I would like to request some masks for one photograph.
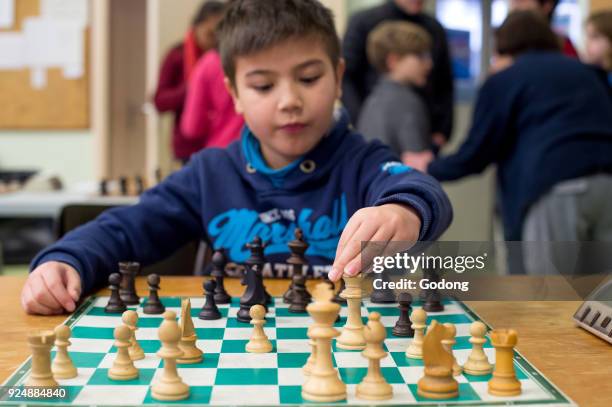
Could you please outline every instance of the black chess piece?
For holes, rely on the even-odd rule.
[[[223,318],[215,302],[215,294],[216,282],[213,280],[206,280],[203,285],[205,292],[206,300],[205,298],[205,303],[200,312],[197,318],[204,320],[217,320]]]
[[[119,287],[121,280],[121,275],[118,273],[112,273],[109,277],[109,287],[111,294],[108,302],[104,310],[105,313],[116,313],[120,314],[127,310],[125,303],[121,299],[119,292]]]
[[[258,264],[246,267],[243,279],[243,285],[248,286],[240,300],[240,308],[237,313],[237,321],[249,323],[251,321],[250,312],[251,306],[258,304],[263,305],[267,311],[265,292],[260,274],[260,267]]]
[[[425,289],[421,290],[420,295],[422,300],[423,300],[422,296],[424,295],[424,302],[422,307],[425,311],[430,312],[440,312],[444,310],[444,307],[441,301],[441,297],[440,293],[437,288],[432,289]],[[437,283],[439,280],[439,276],[438,272],[434,269],[425,269],[423,277],[424,279],[428,279],[430,283]]]
[[[119,271],[122,278],[119,293],[123,302],[128,305],[139,305],[140,299],[136,292],[135,285],[135,280],[136,276],[140,270],[140,264],[137,262],[119,262]]]
[[[396,303],[396,298],[395,294],[393,290],[389,289],[387,284],[390,280],[389,277],[388,272],[384,272],[380,274],[375,274],[375,279],[381,279],[380,285],[384,288],[376,288],[374,287],[370,296],[370,301],[373,303]],[[376,284],[377,287],[379,284]]]
[[[250,250],[251,254],[249,258],[244,262],[248,266],[258,265],[259,272],[257,275],[261,282],[261,286],[263,287],[263,291],[265,298],[264,304],[272,304],[272,296],[267,292],[263,283],[263,278],[262,271],[266,260],[264,255],[264,251],[268,244],[263,242],[259,236],[255,236],[252,242],[246,244],[245,246]]]
[[[289,242],[288,244],[291,254],[289,258],[285,261],[292,266],[291,276],[299,275],[303,275],[303,266],[308,263],[305,258],[305,252],[310,245],[304,241],[303,231],[299,228],[295,228],[294,235],[295,239]],[[293,287],[293,281],[283,296],[283,302],[287,303],[291,303],[291,299]]]
[[[120,190],[121,195],[125,196],[128,195],[127,178],[128,177],[122,176],[119,178]]]
[[[147,281],[149,286],[149,295],[144,306],[143,311],[146,314],[155,314],[153,315],[163,314],[165,311],[165,307],[160,300],[158,294],[159,287],[160,281],[160,277],[156,274],[151,274],[147,277]]]
[[[400,314],[398,319],[392,331],[394,336],[403,337],[414,337],[414,331],[412,328],[412,324],[410,320],[412,297],[409,292],[403,292],[399,294],[398,298]]]
[[[212,260],[213,267],[211,272],[211,276],[215,278],[216,286],[214,295],[214,299],[217,304],[227,304],[231,302],[231,297],[226,291],[224,286],[225,268],[227,261],[226,257],[223,250],[218,250],[213,253]]]
[[[156,184],[157,184],[161,183],[162,179],[162,172],[160,168],[157,168],[154,173],[155,177]]]
[[[293,278],[294,286],[292,298],[292,301],[289,307],[288,311],[292,313],[306,313],[306,306],[309,304],[310,300],[306,291],[305,284],[305,277],[302,275],[294,275]]]
[[[107,196],[108,194],[108,182],[106,179],[102,179],[100,182],[99,187],[99,194],[102,196]]]
[[[145,188],[144,187],[144,181],[142,176],[141,175],[137,175],[135,178],[137,194],[139,195],[143,193]]]
[[[345,287],[345,282],[343,278],[341,278],[339,282],[339,288],[335,295],[333,299],[333,302],[340,304],[346,304],[347,302],[340,294],[344,291]]]

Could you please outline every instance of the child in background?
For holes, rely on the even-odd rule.
[[[179,128],[186,95],[188,82],[201,55],[202,55],[215,46],[216,40],[214,32],[224,10],[224,4],[219,1],[210,0],[203,3],[194,18],[191,27],[187,33],[183,42],[171,49],[164,59],[161,70],[157,89],[154,98],[154,104],[159,112],[174,112],[174,123],[172,141],[172,147],[175,159],[186,162],[192,154],[202,149],[201,141],[196,139],[186,139]]]
[[[381,74],[381,78],[373,91],[366,100],[357,126],[360,133],[370,139],[378,139],[387,144],[400,157],[406,153],[413,152],[429,154],[432,147],[431,132],[431,125],[426,105],[414,87],[424,87],[432,67],[431,52],[431,38],[424,29],[413,23],[396,21],[382,23],[368,36],[367,51],[369,61]]]
[[[334,115],[334,106],[340,96],[344,65],[331,11],[315,0],[232,0],[219,27],[220,52],[227,84],[238,112],[243,113],[246,124],[239,140],[225,149],[209,148],[195,154],[186,166],[143,194],[136,205],[109,210],[95,220],[67,234],[64,238],[39,254],[32,262],[32,271],[22,291],[22,305],[28,313],[53,314],[74,310],[77,296],[106,284],[110,273],[116,270],[118,261],[131,260],[149,264],[167,256],[187,242],[200,238],[216,249],[225,249],[230,262],[243,263],[250,254],[245,245],[257,235],[269,243],[264,254],[270,262],[263,269],[263,276],[287,276],[288,241],[293,239],[294,227],[300,227],[310,247],[306,253],[309,262],[308,275],[317,277],[327,272],[331,280],[338,280],[344,273],[353,276],[361,271],[361,246],[364,241],[399,241],[436,240],[451,223],[452,210],[447,196],[435,179],[399,164],[390,150],[379,142],[366,143],[351,127],[346,112]]]
[[[604,70],[607,74],[609,84],[612,86],[612,10],[607,10],[594,13],[587,19],[586,26],[586,49],[585,62],[599,67]]]

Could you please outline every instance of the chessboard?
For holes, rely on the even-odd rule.
[[[205,301],[203,297],[191,297],[192,316],[198,338],[197,346],[205,352],[200,364],[178,365],[179,374],[190,387],[190,398],[171,404],[194,405],[198,404],[227,405],[296,405],[308,403],[301,399],[302,367],[311,353],[306,330],[314,321],[306,314],[291,314],[281,298],[274,298],[266,316],[265,332],[274,346],[271,353],[247,353],[244,348],[252,332],[252,325],[238,321],[239,298],[233,298],[230,304],[218,305],[223,318],[209,321],[197,319],[198,314]],[[65,398],[7,400],[6,394],[0,401],[0,406],[14,403],[37,405],[109,405],[133,406],[163,404],[151,398],[151,383],[162,371],[162,362],[155,354],[161,345],[157,329],[163,320],[162,315],[148,315],[143,313],[145,298],[141,299],[140,305],[127,308],[137,311],[139,317],[136,337],[145,353],[145,358],[134,362],[139,371],[138,379],[122,382],[112,381],[106,376],[115,356],[113,331],[121,322],[121,315],[107,314],[103,311],[109,297],[89,297],[65,323],[72,328],[70,355],[78,370],[77,378],[57,381],[66,392]],[[394,337],[391,331],[399,315],[397,304],[375,304],[364,298],[361,309],[364,324],[370,311],[379,312],[387,331],[384,348],[390,354],[381,361],[382,373],[393,388],[393,399],[374,403],[387,405],[450,406],[517,405],[570,406],[574,404],[515,350],[514,357],[515,370],[522,386],[522,394],[514,397],[496,397],[487,393],[487,383],[491,376],[472,376],[465,374],[455,377],[459,383],[459,397],[447,400],[431,400],[417,396],[417,382],[423,375],[423,361],[405,357],[406,346],[411,339]],[[461,365],[466,361],[471,349],[469,332],[470,324],[481,319],[463,303],[444,299],[444,312],[429,313],[427,325],[433,320],[455,324],[457,332],[454,354]],[[347,400],[337,404],[374,404],[355,397],[355,388],[367,372],[368,361],[360,352],[337,349],[333,343],[333,362],[347,388]],[[30,372],[31,359],[27,359],[3,385],[21,387]],[[181,297],[161,297],[163,304],[180,317]],[[491,363],[495,361],[495,351],[488,338],[483,348]],[[346,321],[347,306],[343,304],[336,327],[340,330]],[[420,303],[415,301],[412,308],[420,308]]]

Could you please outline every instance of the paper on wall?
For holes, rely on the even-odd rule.
[[[26,67],[24,51],[24,37],[21,33],[13,32],[8,32],[4,33],[0,33],[0,69],[9,70],[18,70]]]
[[[11,29],[14,24],[15,13],[14,8],[14,0],[0,0],[0,28],[5,29]]]
[[[41,0],[40,5],[40,14],[42,18],[63,21],[69,21],[77,23],[83,27],[87,25],[88,21],[88,0]]]

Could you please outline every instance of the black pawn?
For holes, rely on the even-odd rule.
[[[109,287],[111,294],[108,302],[104,310],[106,314],[107,313],[122,313],[128,309],[125,304],[121,299],[119,292],[119,287],[121,280],[121,275],[118,273],[112,273],[109,277]]]
[[[441,301],[441,295],[437,289],[429,289],[426,295],[425,303],[423,305],[423,309],[428,312],[440,312],[444,310],[444,307]]]
[[[142,176],[141,175],[137,175],[135,178],[136,186],[137,191],[136,191],[138,195],[142,194],[144,191],[144,181]]]
[[[306,313],[306,307],[310,301],[308,293],[306,292],[305,283],[305,276],[297,275],[293,277],[294,286],[291,304],[290,305],[288,311],[292,313]]]
[[[221,314],[215,302],[215,294],[216,282],[213,280],[206,280],[203,285],[205,292],[206,300],[205,298],[205,303],[200,312],[197,318],[204,320],[217,320],[222,318]]]
[[[211,272],[211,276],[214,277],[216,284],[214,295],[214,299],[217,304],[227,304],[231,302],[231,297],[226,291],[224,287],[225,265],[226,267],[227,260],[223,251],[224,250],[218,250],[213,253],[212,260],[213,268]]]
[[[119,292],[123,302],[128,305],[139,305],[140,299],[136,292],[135,285],[135,280],[136,276],[140,270],[140,264],[136,262],[119,262],[119,271],[122,278]]]
[[[346,304],[347,302],[340,294],[344,291],[345,287],[345,283],[344,279],[341,278],[340,281],[340,285],[338,290],[336,293],[336,294],[333,299],[333,302],[340,304]]]
[[[99,187],[99,192],[101,196],[107,196],[108,194],[108,183],[106,179],[102,179],[100,182]]]
[[[151,274],[147,277],[147,281],[149,286],[149,295],[142,311],[146,314],[155,314],[153,315],[163,314],[165,311],[165,306],[161,302],[159,298],[158,293],[160,281],[160,277],[156,274]]]
[[[393,336],[404,337],[414,337],[414,331],[412,328],[410,318],[412,298],[410,294],[406,292],[401,292],[398,297],[399,307],[400,313],[399,318],[392,330]]]
[[[120,190],[121,195],[126,196],[128,195],[127,178],[128,177],[123,176],[119,178]]]

